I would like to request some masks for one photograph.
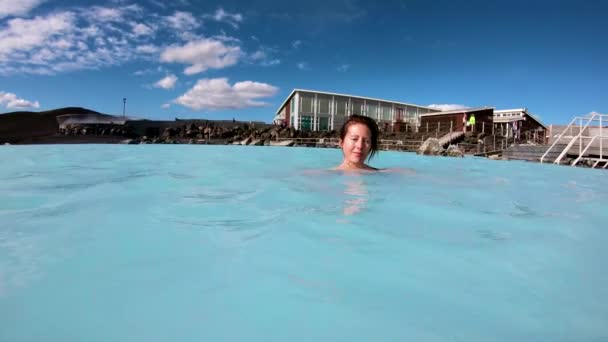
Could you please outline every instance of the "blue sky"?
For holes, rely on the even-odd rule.
[[[169,2],[158,0],[88,2],[84,1],[0,0],[0,113],[21,110],[43,110],[69,106],[80,106],[110,114],[122,114],[123,97],[127,97],[127,114],[152,119],[197,118],[254,120],[271,121],[277,108],[294,88],[313,89],[400,101],[422,105],[453,106],[491,106],[501,109],[526,107],[548,124],[568,122],[573,116],[608,111],[608,28],[606,24],[608,1],[422,1],[357,1],[353,0],[292,2],[286,1],[206,1],[182,0]]]

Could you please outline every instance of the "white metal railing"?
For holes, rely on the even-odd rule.
[[[596,135],[595,136],[589,137],[584,137],[587,138],[591,138],[589,142],[585,147],[579,154],[579,156],[575,159],[571,165],[574,166],[583,158],[588,149],[591,147],[593,142],[599,137],[600,143],[599,158],[586,158],[585,156],[585,159],[589,159],[595,161],[594,165],[591,167],[595,168],[600,162],[604,162],[605,163],[604,167],[605,169],[607,164],[608,166],[608,159],[605,159],[603,154],[602,147],[602,143],[603,139],[608,139],[608,137],[604,137]]]
[[[603,161],[605,155],[603,149],[604,145],[603,140],[608,137],[603,135],[603,125],[608,122],[608,114],[602,114],[594,113],[587,117],[575,117],[565,129],[561,133],[539,160],[542,164],[547,156],[555,146],[557,146],[562,138],[570,138],[569,142],[554,161],[553,164],[559,164],[574,145],[578,142],[578,157],[573,164],[575,166],[591,146],[595,140],[599,138],[599,159]],[[589,132],[597,127],[589,127],[592,122],[599,122],[598,128],[599,134],[587,135],[582,135],[586,132]],[[572,128],[578,128],[578,135],[573,135]],[[590,139],[586,146],[583,148],[583,139]],[[569,130],[570,134],[566,135]],[[578,120],[578,125],[575,124]]]

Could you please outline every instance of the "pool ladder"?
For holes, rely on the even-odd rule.
[[[603,149],[606,144],[604,140],[608,139],[608,135],[604,135],[608,127],[603,127],[608,121],[608,114],[593,113],[586,117],[575,117],[547,150],[540,159],[540,163],[544,162],[551,150],[563,139],[570,139],[569,143],[566,145],[559,155],[552,163],[559,165],[567,154],[575,155],[577,156],[570,165],[575,166],[582,160],[589,161],[593,168],[599,167],[604,169],[608,168],[608,157]],[[575,151],[569,152],[576,145],[578,145],[578,153]],[[590,126],[592,123],[598,123],[598,126]],[[572,135],[578,130],[578,134]],[[565,134],[569,131],[569,135]]]

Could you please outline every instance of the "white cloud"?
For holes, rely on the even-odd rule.
[[[225,42],[240,43],[241,41],[240,39],[233,37],[227,36],[223,29],[219,35],[215,35],[211,37],[212,39],[219,40]]]
[[[158,88],[167,89],[173,89],[178,79],[175,75],[172,74],[167,76],[156,82],[154,86]]]
[[[10,109],[21,108],[39,108],[40,106],[38,101],[33,101],[35,102],[30,101],[20,98],[18,98],[16,94],[2,91],[0,91],[0,105]]]
[[[89,13],[89,17],[101,22],[106,22],[121,21],[124,15],[124,11],[120,8],[106,7],[96,6],[91,8]]]
[[[276,53],[276,49],[265,47],[260,47],[258,50],[248,56],[247,60],[251,63],[257,64],[263,66],[271,66],[276,65],[281,63],[280,59],[272,58],[272,55]]]
[[[44,0],[0,0],[0,19],[5,17],[12,16],[22,16],[28,14],[31,10],[39,5]]]
[[[226,23],[234,27],[234,28],[238,28],[238,24],[242,22],[243,20],[243,16],[239,13],[230,13],[221,8],[218,8],[215,13],[216,14],[205,16],[211,18],[216,21]]]
[[[259,50],[255,52],[249,57],[253,60],[261,60],[267,57],[266,53],[264,51],[260,50]]]
[[[148,45],[143,45],[136,47],[136,52],[146,54],[152,54],[158,52],[159,48],[153,45],[147,44]]]
[[[154,32],[159,26],[155,24],[142,24],[143,15],[142,8],[136,5],[129,6],[74,8],[69,11],[58,12],[27,19],[16,18],[0,23],[0,74],[10,74],[23,73],[48,75],[75,70],[88,69],[97,69],[111,65],[118,65],[136,58],[148,58],[141,53],[153,53],[153,46],[149,43],[155,36]]]
[[[294,49],[298,49],[301,46],[302,42],[301,40],[296,40],[292,42],[292,46]]]
[[[300,62],[296,64],[297,68],[301,70],[307,70],[308,68],[308,64],[305,62]]]
[[[191,75],[206,71],[208,69],[221,69],[233,65],[237,63],[242,54],[241,47],[225,45],[223,42],[211,39],[203,39],[190,42],[183,46],[172,46],[165,49],[161,54],[161,61],[166,62],[173,62],[192,65],[183,70],[186,75]]]
[[[70,33],[74,30],[74,14],[70,12],[64,12],[50,15],[46,17],[36,17],[32,19],[22,19],[18,18],[9,20],[6,27],[0,30],[0,61],[7,61],[12,53],[17,52],[26,52],[45,44],[45,42],[51,42],[55,40],[60,36]]]
[[[189,12],[174,12],[169,18],[152,13],[144,13],[144,9],[138,5],[125,6],[123,0],[114,0],[107,6],[73,7],[68,11],[54,11],[48,14],[29,18],[9,18],[0,21],[0,75],[21,74],[32,74],[49,75],[76,70],[91,69],[98,69],[137,60],[150,60],[154,54],[162,53],[161,62],[188,64],[185,74],[195,74],[210,69],[221,69],[235,64],[247,56],[241,50],[241,42],[236,38],[227,36],[224,32],[212,37],[203,37],[195,30],[203,24]],[[0,0],[0,13],[14,13],[27,4],[35,5],[31,0]],[[237,23],[242,21],[242,15],[229,13],[220,9],[214,14],[210,14],[210,19]],[[278,59],[271,59],[272,55],[267,53],[267,57],[256,62],[261,65],[272,65],[278,63]],[[174,42],[165,42],[160,45],[160,38],[172,38]],[[37,0],[37,4],[47,0]]]
[[[189,12],[176,11],[173,15],[165,17],[165,20],[169,27],[179,31],[186,31],[198,28],[200,26],[200,22]]]
[[[260,65],[265,66],[270,66],[277,65],[281,63],[280,59],[269,59],[271,60],[266,60],[261,63]]]
[[[80,9],[73,12],[58,12],[29,19],[16,19],[8,20],[5,26],[0,26],[0,74],[20,73],[41,74],[54,74],[60,72],[83,69],[95,69],[109,65],[115,65],[131,59],[136,56],[135,51],[136,44],[132,40],[131,27],[125,23],[115,24],[95,24],[100,18],[89,18],[89,14],[79,14]],[[121,13],[128,13],[132,10],[120,10]],[[109,12],[104,15],[111,17],[115,14]],[[95,10],[105,13],[100,7]]]
[[[166,103],[162,105],[161,106],[162,109],[166,109],[170,108],[171,104],[170,103]]]
[[[427,106],[430,108],[431,108],[443,111],[448,111],[464,109],[468,108],[470,107],[459,104],[432,104]]]
[[[242,109],[240,108],[267,106],[267,103],[259,101],[259,99],[274,96],[279,89],[269,84],[250,81],[238,82],[231,86],[226,78],[217,78],[213,79],[201,79],[188,91],[173,102],[195,110]]]
[[[140,36],[149,35],[153,33],[154,29],[147,25],[140,23],[132,24],[133,28],[133,34],[136,36]]]
[[[135,76],[141,76],[154,74],[163,73],[167,73],[166,69],[161,66],[160,66],[155,69],[149,68],[135,71],[133,74]]]
[[[151,4],[155,5],[163,9],[166,9],[168,5],[159,0],[148,0]]]
[[[350,69],[350,65],[348,64],[343,64],[341,65],[336,69],[341,72],[346,72]]]

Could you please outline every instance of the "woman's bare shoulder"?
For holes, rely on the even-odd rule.
[[[397,168],[377,168],[366,165],[366,168],[356,169],[347,169],[339,167],[340,166],[327,169],[311,169],[301,171],[305,175],[316,175],[342,173],[373,173],[377,172],[384,173],[396,174],[411,175],[415,175],[416,173],[415,169],[395,167]]]

